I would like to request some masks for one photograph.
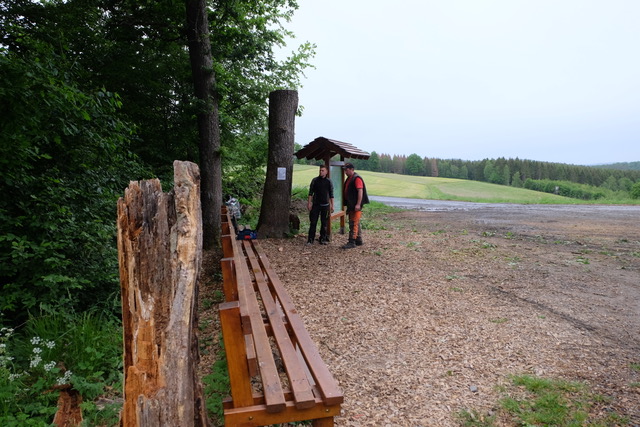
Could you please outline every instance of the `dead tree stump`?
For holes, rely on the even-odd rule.
[[[174,161],[174,190],[164,194],[157,179],[130,183],[123,198],[118,201],[118,245],[124,333],[124,404],[121,419],[121,426],[209,426],[201,385],[197,374],[198,348],[196,332],[197,320],[197,280],[202,258],[202,216],[200,200],[200,175],[197,165],[187,162]]]

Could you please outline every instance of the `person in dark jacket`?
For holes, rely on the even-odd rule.
[[[319,244],[328,244],[328,231],[327,226],[329,218],[334,209],[334,202],[333,185],[331,181],[327,176],[328,171],[326,166],[322,165],[319,170],[319,176],[312,179],[309,189],[308,206],[310,225],[307,244],[313,244],[315,237],[318,218],[320,218],[320,231]]]
[[[370,202],[369,201],[364,181],[355,171],[353,163],[345,163],[343,168],[347,177],[344,184],[343,195],[347,209],[346,211],[349,218],[349,239],[347,243],[341,249],[350,249],[363,244],[360,223],[363,205]]]

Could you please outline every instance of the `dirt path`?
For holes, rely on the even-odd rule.
[[[517,206],[510,208],[483,208],[425,212],[405,211],[367,220],[364,246],[346,252],[339,248],[346,238],[338,234],[329,246],[304,246],[305,238],[261,241],[325,359],[346,393],[343,415],[335,420],[338,426],[457,426],[456,413],[467,408],[490,414],[501,396],[495,386],[507,383],[509,374],[529,374],[587,382],[593,391],[611,398],[593,412],[615,411],[640,425],[640,372],[632,367],[640,363],[640,230],[637,210],[618,212],[599,208],[567,210]]]

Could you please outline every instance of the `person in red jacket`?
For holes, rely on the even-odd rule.
[[[349,239],[347,243],[341,249],[350,249],[363,244],[360,224],[363,205],[369,202],[365,184],[363,179],[355,171],[353,163],[344,163],[343,168],[347,177],[344,184],[343,195],[347,209],[347,214],[349,218]]]

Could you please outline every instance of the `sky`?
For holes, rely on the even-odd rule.
[[[299,8],[287,27],[297,35],[286,47],[290,51],[305,40],[317,44],[316,54],[299,90],[299,102],[305,111],[296,121],[296,143],[304,145],[321,136],[353,144],[360,149],[370,152],[448,159],[477,160],[502,157],[585,165],[640,161],[640,0],[298,0]]]

